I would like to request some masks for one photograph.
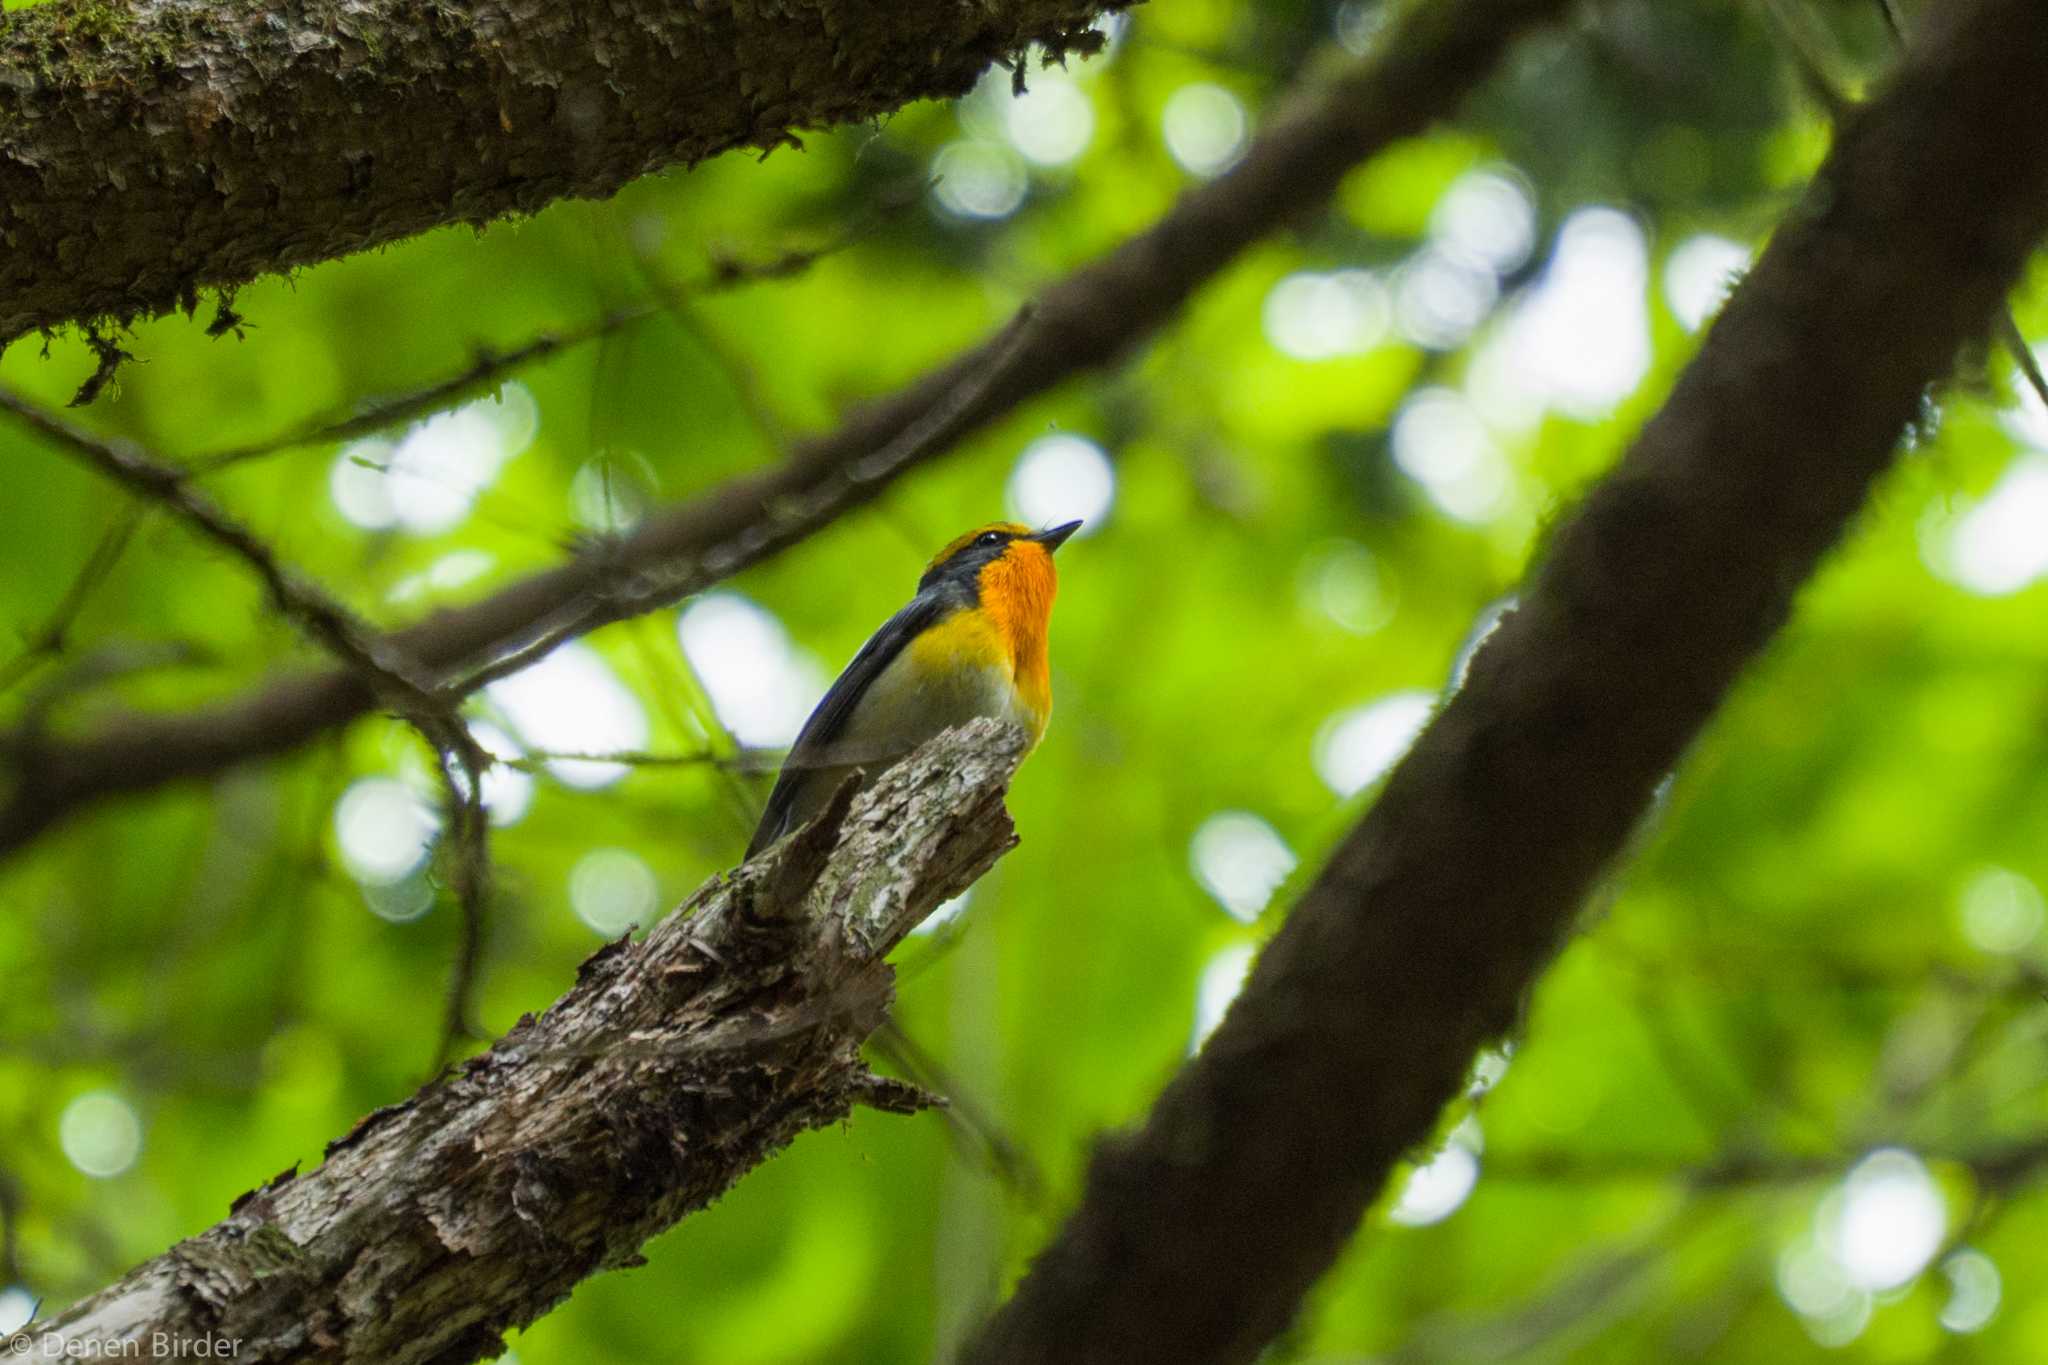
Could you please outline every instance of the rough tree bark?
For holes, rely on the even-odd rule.
[[[858,0],[560,3],[544,0],[300,0],[254,5],[228,0],[53,0],[0,20],[0,344],[35,328],[191,307],[200,288],[233,286],[456,222],[478,224],[569,196],[607,196],[635,176],[737,147],[794,143],[796,130],[881,116],[910,101],[963,94],[994,59],[1019,59],[1033,42],[1056,53],[1094,48],[1093,17],[1128,0],[1012,0],[893,5]]]
[[[501,1333],[544,1315],[589,1274],[634,1263],[645,1241],[709,1202],[803,1131],[844,1120],[856,1104],[907,1112],[929,1102],[923,1091],[869,1073],[858,1052],[892,998],[887,952],[940,902],[964,889],[1016,842],[1002,796],[1027,743],[1021,731],[985,719],[940,736],[856,798],[847,787],[817,822],[700,891],[638,943],[622,937],[584,962],[574,987],[540,1018],[527,1017],[487,1052],[330,1144],[322,1167],[301,1177],[289,1171],[237,1201],[228,1218],[49,1320],[27,1326],[0,1347],[25,1356],[191,1358],[195,1342],[232,1342],[236,1361],[456,1365],[503,1351]]]
[[[1568,11],[1570,0],[1452,0],[1412,10],[1382,41],[1377,55],[1283,109],[1231,172],[1189,192],[1152,228],[1044,290],[1012,325],[888,398],[853,414],[839,430],[802,443],[783,466],[733,482],[695,501],[654,511],[628,539],[509,586],[491,597],[394,633],[390,645],[400,656],[455,673],[516,647],[549,624],[573,618],[579,633],[703,588],[806,536],[838,515],[879,495],[898,476],[1079,372],[1111,363],[1172,317],[1188,296],[1256,240],[1326,199],[1347,171],[1379,150],[1450,112],[1517,38]],[[355,673],[332,669],[289,674],[240,699],[182,714],[137,717],[84,739],[20,735],[9,745],[15,782],[0,812],[0,855],[25,846],[54,822],[99,801],[285,752],[372,709],[376,697]],[[662,585],[653,595],[635,586],[652,576]]]
[[[1295,908],[1204,1051],[1171,1082],[1140,1131],[1105,1143],[1092,1165],[1081,1206],[963,1357],[968,1363],[1252,1361],[1343,1247],[1396,1162],[1423,1141],[1462,1085],[1476,1048],[1513,1026],[1520,1002],[1563,937],[1582,898],[1736,677],[1788,615],[1794,594],[1860,506],[1930,384],[1948,372],[1958,347],[1982,334],[2048,221],[2048,129],[2035,96],[2048,61],[2048,7],[2035,0],[1963,0],[1930,9],[1923,36],[1876,100],[1845,123],[1833,154],[1726,309],[1661,411],[1567,526],[1453,697]]]

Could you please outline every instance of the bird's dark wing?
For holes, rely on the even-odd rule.
[[[870,686],[912,639],[943,617],[956,606],[941,592],[921,592],[874,633],[842,672],[809,717],[785,761],[746,854],[750,858],[789,831],[798,799],[809,784],[837,783],[843,774],[829,771],[819,761],[820,755],[841,735],[858,704]]]

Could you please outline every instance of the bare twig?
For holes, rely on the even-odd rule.
[[[480,1035],[473,1019],[473,997],[481,957],[491,876],[488,821],[482,790],[485,767],[476,760],[481,748],[473,743],[458,750],[435,749],[444,806],[448,873],[460,912],[459,939],[451,974],[443,1023],[430,1073],[438,1073],[452,1058],[461,1039]]]
[[[0,667],[0,694],[12,689],[44,662],[65,650],[72,627],[95,591],[103,584],[122,555],[141,519],[138,509],[130,506],[117,514],[114,521],[103,534],[44,623],[29,636],[21,652]]]

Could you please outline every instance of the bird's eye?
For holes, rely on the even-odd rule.
[[[983,533],[976,538],[976,545],[990,547],[1002,544],[1004,539],[1003,535],[999,532],[989,531]]]

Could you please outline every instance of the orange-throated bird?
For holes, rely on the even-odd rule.
[[[750,858],[815,815],[853,768],[863,768],[871,779],[947,727],[988,715],[1021,725],[1035,742],[1044,731],[1051,707],[1046,635],[1057,583],[1052,554],[1082,523],[1075,521],[1038,533],[1016,523],[997,522],[969,531],[946,546],[928,565],[914,597],[865,643],[807,720],[782,769],[747,852]]]

